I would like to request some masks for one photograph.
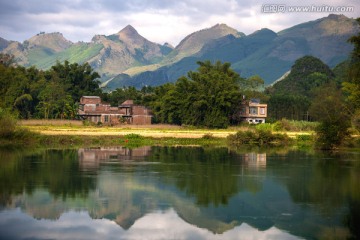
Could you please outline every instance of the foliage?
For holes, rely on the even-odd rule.
[[[348,129],[350,126],[350,119],[349,114],[343,100],[342,93],[334,84],[329,84],[323,88],[318,90],[315,98],[309,110],[310,113],[316,120],[320,121],[320,125],[316,128],[317,138],[317,144],[320,149],[332,149],[340,145],[343,141],[349,134]]]
[[[0,107],[0,138],[8,138],[13,136],[15,132],[17,124],[17,122],[16,117],[7,110]]]
[[[273,130],[276,131],[314,131],[318,125],[318,122],[299,121],[289,120],[284,118],[280,120],[275,122],[273,125]]]
[[[306,96],[294,94],[275,94],[270,96],[268,103],[268,113],[269,117],[277,120],[285,118],[295,120],[308,120],[308,109],[310,105],[310,100]]]
[[[351,111],[355,113],[353,116],[354,120],[352,121],[356,121],[358,111],[360,108],[360,31],[357,36],[352,36],[348,41],[353,44],[354,48],[352,52],[350,62],[349,61],[347,80],[342,84],[344,93],[345,93],[346,97],[347,106]],[[357,21],[360,27],[360,18],[358,18]]]
[[[239,131],[236,133],[228,136],[228,141],[233,145],[286,145],[290,142],[290,138],[285,134],[273,134],[270,130],[256,129],[254,130]]]
[[[213,65],[208,61],[204,62],[198,62],[199,67],[197,72],[189,71],[188,78],[182,77],[174,84],[166,84],[155,90],[157,98],[153,104],[153,110],[158,120],[164,123],[192,125],[197,126],[202,126],[212,128],[226,128],[230,123],[230,117],[234,112],[241,99],[239,84],[241,79],[239,75],[230,69],[230,63],[225,63],[217,62]]]
[[[297,60],[293,66],[292,66],[290,74],[282,80],[276,83],[271,87],[267,88],[266,91],[270,96],[268,103],[269,111],[268,113],[269,117],[278,120],[284,118],[295,120],[307,120],[312,119],[308,112],[311,102],[314,97],[313,93],[314,89],[321,87],[331,82],[336,82],[335,75],[328,66],[319,59],[311,56],[306,56]]]
[[[11,65],[13,64],[0,64],[0,84],[2,87],[0,90],[0,107],[10,109],[18,113],[20,118],[24,119],[33,118],[49,118],[74,119],[76,115],[77,109],[76,101],[77,103],[82,95],[100,95],[101,91],[96,80],[99,76],[97,73],[93,72],[89,64],[86,63],[82,65],[76,64],[70,64],[66,61],[62,64],[59,62],[48,71],[41,71],[33,67],[27,68]]]

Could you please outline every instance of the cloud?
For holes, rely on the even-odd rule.
[[[50,32],[62,32],[67,39],[74,41],[90,41],[95,34],[102,34],[109,35],[117,32],[130,23],[138,30],[140,34],[152,41],[160,43],[169,42],[174,45],[178,44],[185,36],[195,31],[213,26],[217,23],[224,23],[242,32],[249,34],[263,27],[278,31],[300,23],[327,16],[329,12],[316,13],[312,12],[280,13],[262,13],[262,6],[266,4],[273,4],[275,0],[210,0],[206,1],[188,0],[121,0],[56,0],[52,1],[34,0],[0,0],[0,37],[10,40],[24,41],[41,31]],[[321,0],[315,1],[305,0],[300,3],[294,0],[282,1],[288,6],[310,5],[354,6],[354,12],[339,12],[351,17],[359,17],[360,1],[356,0]]]
[[[301,239],[297,237],[273,227],[265,231],[260,231],[244,223],[222,234],[215,234],[206,229],[199,228],[186,222],[178,216],[174,209],[150,213],[139,219],[128,230],[124,230],[114,222],[106,219],[91,219],[87,212],[77,212],[71,211],[64,213],[57,221],[47,220],[36,220],[21,212],[19,209],[0,211],[0,238],[3,239],[97,239],[205,239],[240,239],[273,239]]]

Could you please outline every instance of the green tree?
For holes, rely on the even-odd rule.
[[[38,105],[38,109],[40,116],[46,119],[53,118],[62,118],[66,115],[68,110],[67,107],[72,105],[73,100],[72,100],[70,95],[66,91],[63,85],[55,81],[50,81],[45,87],[39,94],[39,99],[40,101]]]
[[[357,123],[360,115],[360,31],[357,36],[352,36],[348,41],[353,44],[354,48],[351,54],[350,62],[348,68],[348,73],[347,80],[343,84],[343,90],[346,95],[346,100],[349,108],[352,114],[353,122]],[[359,125],[355,124],[355,127],[360,131]],[[360,26],[360,18],[358,18],[357,21]]]
[[[343,96],[341,90],[337,88],[336,84],[330,84],[317,90],[315,98],[309,110],[310,114],[315,120],[320,121],[320,125],[317,127],[316,131],[318,140],[317,143],[318,147],[322,149],[332,149],[342,144],[344,139],[349,135],[348,129],[350,126],[350,122],[349,113],[345,104],[344,103]]]
[[[219,61],[213,64],[210,61],[198,62],[199,67],[197,72],[190,71],[187,77],[180,77],[173,87],[168,86],[168,91],[162,97],[160,103],[155,111],[164,122],[199,126],[203,126],[211,128],[226,128],[230,123],[230,118],[241,100],[241,96],[239,84],[241,79],[239,75],[230,68],[230,63],[222,63]]]
[[[71,96],[74,101],[79,101],[82,96],[87,95],[100,95],[101,91],[99,87],[99,83],[96,79],[100,77],[98,73],[93,71],[90,65],[87,63],[80,65],[77,63],[70,64],[67,60],[62,64],[57,61],[57,64],[50,69],[47,73],[47,78],[50,79],[58,78],[59,82],[64,85],[66,90]]]

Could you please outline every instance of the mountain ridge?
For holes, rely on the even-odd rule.
[[[68,61],[81,63],[88,62],[102,77],[100,81],[104,82],[112,79],[108,84],[113,88],[132,85],[138,87],[146,85],[158,85],[169,81],[174,82],[180,76],[185,75],[190,70],[196,69],[196,62],[206,60],[214,61],[218,60],[231,62],[233,69],[245,77],[257,74],[264,78],[266,84],[270,84],[288,71],[296,59],[306,55],[313,55],[332,66],[347,58],[353,46],[346,41],[350,36],[356,34],[359,30],[354,19],[341,15],[330,14],[329,16],[296,25],[276,33],[270,29],[261,29],[247,35],[224,24],[218,24],[195,32],[188,35],[175,47],[167,43],[162,45],[148,40],[139,34],[133,26],[128,25],[116,33],[107,36],[103,35],[95,35],[90,42],[72,42],[63,37],[62,33],[40,33],[21,43],[0,38],[0,51],[4,53],[13,54],[19,65],[29,66],[34,65],[42,69],[48,69],[58,61]]]

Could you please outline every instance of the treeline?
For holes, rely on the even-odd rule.
[[[34,118],[44,118],[48,119],[59,118],[65,118],[72,119],[76,117],[77,109],[76,101],[77,103],[82,95],[101,95],[101,90],[96,79],[100,77],[87,63],[80,65],[76,63],[72,64],[66,61],[63,63],[58,63],[50,69],[46,71],[39,70],[34,67],[27,68],[20,66],[16,66],[11,56],[2,54],[0,57],[0,93],[1,99],[0,104],[0,108],[9,109],[18,114],[19,118],[25,119]]]
[[[347,75],[341,74],[347,71],[349,63],[344,63],[332,70],[320,60],[311,56],[305,56],[296,61],[287,77],[264,90],[264,82],[258,75],[245,79],[232,70],[229,63],[198,62],[199,66],[197,71],[190,71],[187,77],[183,76],[174,83],[169,83],[155,87],[148,86],[138,90],[133,87],[119,88],[109,93],[103,92],[100,88],[97,80],[99,76],[87,63],[81,64],[65,62],[57,64],[47,71],[41,71],[34,67],[26,68],[14,64],[11,57],[7,55],[1,55],[0,74],[0,83],[2,87],[0,91],[1,100],[0,107],[18,113],[19,118],[72,119],[76,118],[80,97],[86,95],[96,95],[115,106],[128,99],[133,99],[135,103],[150,107],[154,114],[154,121],[158,123],[199,126],[215,128],[224,128],[230,125],[239,123],[239,107],[243,97],[249,98],[260,98],[262,102],[268,103],[268,121],[275,121],[284,118],[292,120],[317,120],[318,114],[312,109],[322,100],[317,97],[325,86],[332,85],[334,89],[341,90],[343,82],[347,90],[354,88],[345,82]]]

